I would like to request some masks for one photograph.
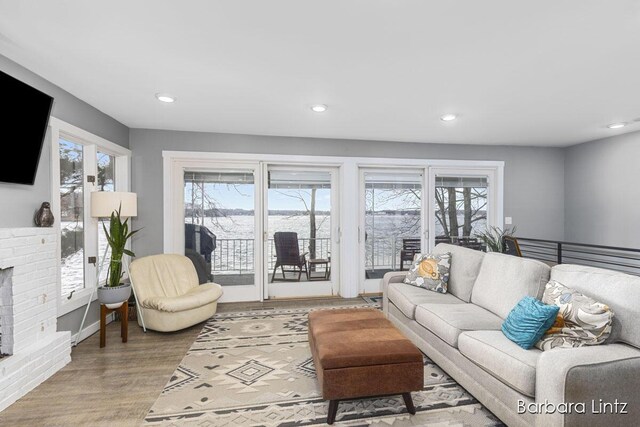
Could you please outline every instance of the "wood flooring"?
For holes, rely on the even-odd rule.
[[[69,364],[31,392],[0,413],[0,426],[105,426],[114,427],[139,426],[171,376],[202,328],[202,324],[174,333],[143,332],[136,322],[129,322],[129,334],[128,343],[120,342],[120,322],[114,322],[107,326],[107,342],[105,348],[99,348],[99,332],[81,342],[72,352],[72,360]],[[219,304],[218,312],[226,312],[261,309],[292,307],[309,307],[363,303],[362,299],[325,298],[304,300],[278,300],[261,303],[239,303]]]

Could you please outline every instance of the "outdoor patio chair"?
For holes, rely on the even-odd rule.
[[[404,271],[404,262],[407,261],[411,263],[417,253],[420,253],[421,247],[421,240],[413,238],[403,239],[403,247],[400,254],[400,271]]]
[[[285,273],[288,272],[298,273],[297,281],[301,280],[303,269],[308,277],[308,272],[306,256],[307,252],[300,254],[297,232],[276,232],[274,235],[274,242],[276,253],[276,260],[271,280],[272,284],[276,277],[276,271],[279,266],[282,271],[282,279],[277,280],[287,281]],[[285,270],[285,267],[293,267],[294,269]]]
[[[522,257],[522,253],[516,238],[511,236],[503,236],[503,253],[520,257]]]
[[[460,246],[465,247],[476,250],[482,250],[483,246],[483,243],[479,241],[476,237],[464,236],[458,238],[457,243]]]

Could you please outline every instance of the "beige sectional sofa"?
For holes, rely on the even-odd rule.
[[[433,251],[437,253],[452,252],[448,294],[441,294],[402,283],[407,272],[388,273],[383,280],[383,309],[388,318],[428,356],[505,423],[511,426],[595,426],[640,425],[640,278],[608,270],[567,264],[552,267],[533,260],[495,253],[485,253],[447,244],[439,244]],[[611,337],[602,345],[568,349],[558,348],[543,352],[537,349],[525,350],[506,338],[500,329],[504,319],[520,299],[527,295],[540,298],[550,278],[610,306],[615,314]]]

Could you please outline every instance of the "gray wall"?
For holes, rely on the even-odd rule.
[[[0,70],[54,97],[53,116],[125,147],[129,147],[129,128],[121,123],[67,92],[5,57],[0,54]],[[50,156],[51,144],[47,137],[44,144],[34,186],[0,183],[0,198],[3,202],[0,211],[0,228],[23,227],[33,227],[33,214],[43,201],[51,201],[51,160]],[[63,316],[58,319],[58,330],[77,332],[84,309],[78,309]],[[93,303],[86,322],[87,326],[99,320],[99,312],[97,303]]]
[[[0,70],[46,93],[55,98],[52,115],[58,118],[128,148],[129,128],[67,92],[5,57],[0,54]],[[50,140],[46,137],[39,164],[34,186],[16,184],[0,183],[0,200],[4,201],[0,210],[0,228],[11,227],[28,227],[33,226],[33,214],[43,201],[51,201],[50,162]]]
[[[572,146],[566,149],[565,160],[565,191],[566,195],[565,208],[566,212],[565,229],[566,240],[575,242],[627,247],[640,248],[640,131]]]
[[[278,154],[323,155],[367,157],[410,158],[472,160],[505,160],[505,216],[512,216],[520,236],[563,240],[564,236],[564,150],[556,148],[425,144],[373,141],[317,139],[169,131],[132,129],[130,133],[130,147],[133,152],[133,186],[139,197],[138,216],[134,222],[136,228],[145,227],[134,238],[134,248],[137,256],[163,252],[163,179],[162,150],[169,150]]]

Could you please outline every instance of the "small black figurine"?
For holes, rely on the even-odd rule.
[[[43,202],[41,206],[36,213],[34,219],[35,224],[39,227],[52,227],[54,222],[54,217],[51,210],[49,202]]]

